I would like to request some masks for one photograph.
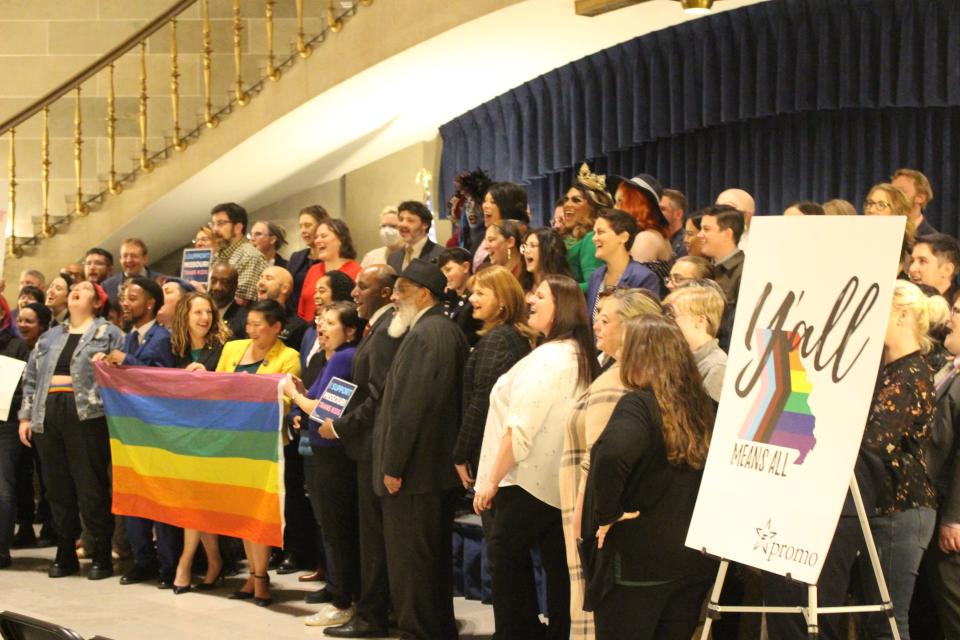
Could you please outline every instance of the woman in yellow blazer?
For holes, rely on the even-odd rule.
[[[300,362],[298,352],[285,346],[279,338],[287,315],[282,306],[272,299],[254,303],[248,310],[246,329],[249,339],[230,341],[224,346],[216,371],[221,372],[242,372],[254,374],[285,374],[300,375]],[[250,574],[244,587],[228,597],[235,599],[253,599],[258,606],[267,606],[271,604],[268,573],[269,547],[245,539],[243,543],[250,570]],[[285,410],[289,409],[288,400],[284,399]]]

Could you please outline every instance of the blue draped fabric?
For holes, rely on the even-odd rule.
[[[497,180],[512,180],[527,185],[535,218],[542,222],[551,212],[553,200],[567,189],[579,164],[586,159],[595,171],[634,175],[644,171],[685,192],[695,209],[711,202],[722,188],[737,186],[754,193],[760,213],[779,213],[790,200],[844,198],[859,205],[868,189],[902,166],[919,169],[930,177],[936,195],[927,212],[931,222],[943,231],[957,234],[960,193],[960,2],[949,0],[776,0],[714,15],[639,37],[544,74],[442,125],[441,197],[450,196],[456,173],[482,166]]]

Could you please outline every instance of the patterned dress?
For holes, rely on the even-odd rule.
[[[599,376],[593,383],[577,400],[566,426],[564,437],[564,446],[559,473],[562,520],[568,567],[570,576],[571,639],[593,639],[595,635],[593,613],[583,611],[584,593],[584,578],[574,531],[574,516],[579,492],[583,489],[589,469],[589,450],[603,431],[618,401],[627,391],[620,380],[620,366],[616,364]]]
[[[935,490],[926,472],[925,455],[935,414],[935,387],[933,377],[925,358],[919,350],[886,364],[883,369],[875,392],[862,442],[862,448],[882,462],[885,474],[877,488],[877,503],[875,515],[884,515],[913,508],[927,507],[936,508]]]

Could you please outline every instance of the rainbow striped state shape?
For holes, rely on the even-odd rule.
[[[812,388],[798,351],[799,337],[792,333],[780,330],[758,329],[756,333],[757,353],[764,353],[769,344],[771,354],[761,375],[757,396],[740,433],[740,438],[797,450],[799,454],[793,464],[802,464],[806,456],[816,443],[814,432],[816,419],[809,406],[808,401]]]
[[[279,383],[284,376],[199,372],[146,367],[110,367],[99,363],[95,369],[109,425],[113,472],[113,513],[138,516],[186,528],[232,536],[272,546],[282,546],[284,521],[283,514],[282,398]]]

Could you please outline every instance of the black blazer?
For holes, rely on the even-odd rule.
[[[960,523],[960,438],[957,438],[957,432],[960,427],[960,375],[948,374],[953,375],[952,380],[937,391],[936,404],[936,417],[931,429],[931,442],[926,451],[926,461],[928,473],[936,488],[940,502],[940,520],[945,523]]]
[[[227,324],[231,331],[231,340],[247,338],[246,329],[247,309],[239,305],[235,302],[231,302],[227,310],[222,316],[223,322]]]
[[[373,437],[373,473],[374,491],[381,496],[388,495],[383,483],[384,475],[402,478],[401,492],[408,494],[437,493],[456,487],[460,484],[453,464],[452,453],[461,418],[461,389],[462,373],[467,354],[466,340],[457,326],[443,314],[442,305],[436,305],[425,312],[405,336],[394,359],[387,377],[382,401],[376,416]]]
[[[467,359],[463,377],[463,419],[454,450],[453,459],[456,464],[470,463],[474,475],[477,469],[489,405],[490,392],[497,380],[521,359],[531,352],[530,342],[511,325],[500,325],[481,337],[476,346]]]
[[[290,273],[293,279],[293,287],[292,292],[288,301],[288,310],[296,311],[307,272],[316,261],[311,260],[309,256],[309,247],[305,249],[292,253],[288,259],[286,268]]]
[[[343,416],[333,424],[347,456],[356,461],[372,459],[372,437],[375,417],[389,369],[403,338],[392,338],[387,330],[393,317],[393,310],[388,310],[380,316],[358,345],[353,357],[353,381],[358,387]]]
[[[665,581],[696,576],[711,576],[719,563],[684,545],[703,473],[686,465],[676,466],[668,462],[662,432],[662,418],[654,396],[648,390],[637,390],[629,393],[619,400],[606,428],[591,449],[591,465],[587,481],[582,520],[583,542],[581,548],[587,585],[586,602],[593,608],[614,584],[614,558],[619,561],[620,579],[624,581]],[[600,525],[615,523],[608,532],[602,551],[596,549],[596,533]],[[616,522],[623,512],[640,511],[637,519]]]
[[[204,347],[201,352],[197,362],[203,365],[206,370],[212,372],[216,370],[223,348],[223,344],[217,344],[212,347]],[[179,356],[174,354],[176,368],[185,368],[193,362],[189,350],[185,356]]]
[[[428,261],[434,262],[444,248],[428,239],[427,240],[419,256],[412,256],[418,258]],[[389,254],[387,258],[387,264],[393,268],[399,275],[403,269],[404,247]]]
[[[306,331],[310,324],[295,314],[288,316],[278,337],[288,347],[295,350],[299,350]]]

